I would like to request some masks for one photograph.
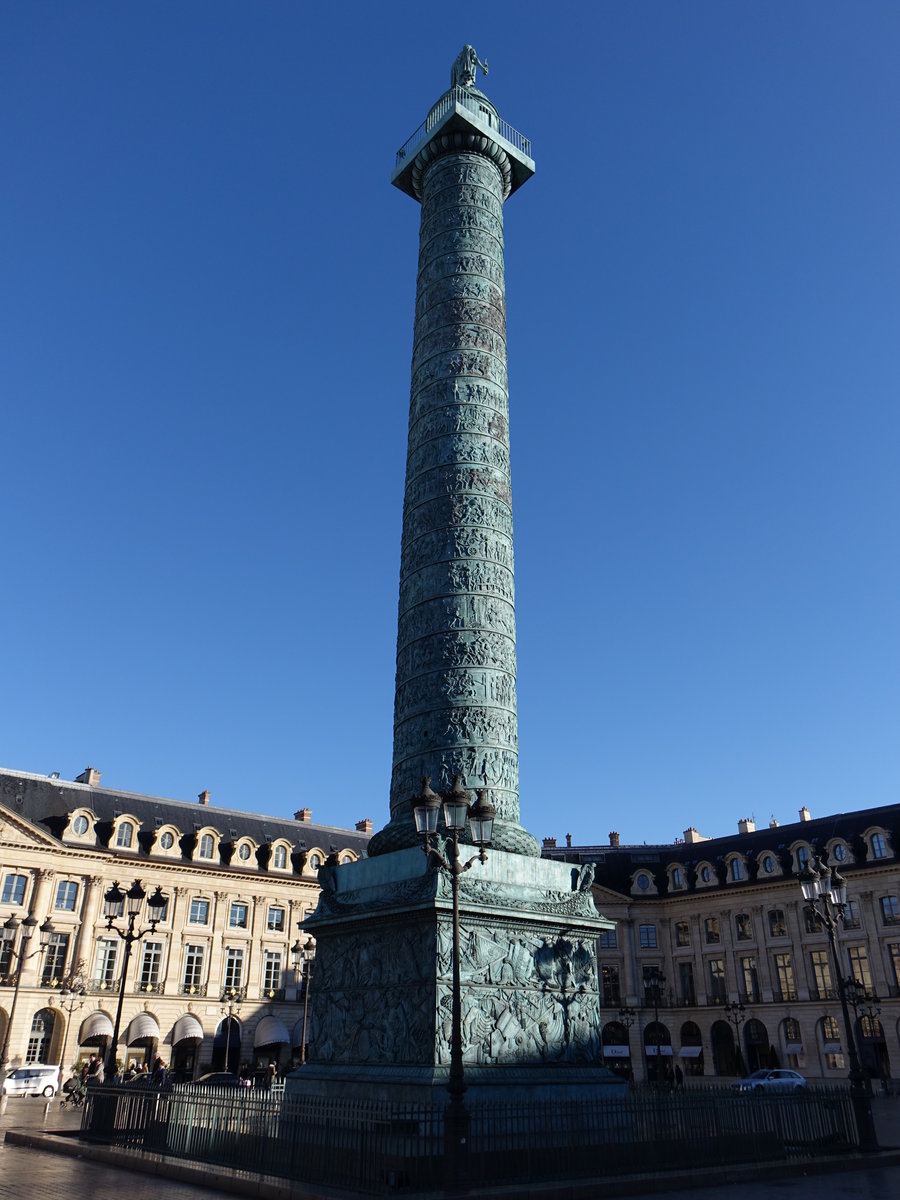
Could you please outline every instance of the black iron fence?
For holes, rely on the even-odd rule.
[[[808,1088],[796,1095],[741,1093],[719,1088],[676,1091],[636,1090],[619,1100],[470,1104],[463,1172],[482,1187],[530,1181],[584,1178],[596,1175],[802,1158],[857,1149],[858,1139],[848,1090]],[[444,1106],[287,1097],[238,1088],[216,1091],[187,1086],[161,1090],[103,1085],[88,1090],[80,1136],[91,1140],[261,1174],[376,1193],[413,1192],[441,1187],[444,1177]]]

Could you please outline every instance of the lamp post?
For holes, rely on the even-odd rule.
[[[9,1063],[8,1052],[11,1029],[21,982],[22,972],[25,961],[44,950],[49,943],[54,931],[48,917],[39,928],[39,947],[30,953],[25,952],[38,924],[37,920],[32,914],[20,921],[12,914],[0,929],[0,939],[11,948],[11,954],[15,954],[17,961],[14,991],[0,1055],[0,1073],[5,1074]],[[16,937],[21,927],[21,937],[18,950],[15,949]]]
[[[225,1070],[229,1071],[229,1060],[231,1045],[232,1024],[237,1022],[244,996],[243,987],[229,987],[224,989],[221,998],[223,1015],[226,1021],[225,1056]]]
[[[734,1024],[737,1061],[737,1073],[743,1077],[745,1071],[741,1046],[740,1031],[742,1025],[746,1019],[745,1006],[741,1001],[733,1001],[723,1005],[723,1011],[730,1023]]]
[[[84,961],[79,961],[74,970],[63,979],[59,994],[59,1003],[68,1015],[65,1028],[62,1048],[60,1056],[61,1071],[66,1071],[66,1064],[65,1053],[72,1017],[75,1011],[80,1010],[85,1002],[86,986],[83,974]]]
[[[800,885],[809,910],[827,930],[839,993],[850,1065],[849,1077],[851,1097],[860,1140],[861,1151],[877,1150],[878,1145],[870,1101],[860,1063],[854,1032],[849,1015],[847,985],[843,973],[837,946],[836,931],[838,922],[844,920],[847,902],[847,884],[837,871],[820,862],[817,869],[810,866],[800,877]]]
[[[665,978],[657,965],[655,963],[647,972],[644,978],[645,995],[652,999],[654,1010],[654,1031],[656,1055],[655,1059],[654,1080],[657,1083],[661,1082],[661,1067],[660,1063],[661,1041],[661,1034],[659,1022],[659,1008],[662,990],[665,985]]]
[[[846,979],[845,984],[845,990],[849,1004],[854,1010],[854,1029],[860,1039],[868,1037],[876,1038],[876,1027],[881,1010],[879,998],[875,992],[870,990],[863,982],[857,979]],[[866,1024],[870,1032],[866,1035],[865,1028]],[[863,1055],[860,1054],[861,1064],[861,1068]]]
[[[302,942],[299,938],[291,948],[296,971],[302,969],[303,1011],[300,1056],[300,1066],[305,1065],[306,1061],[307,1030],[309,989],[311,981],[315,949],[315,939],[310,935],[306,935]]]
[[[630,1006],[622,1006],[618,1012],[618,1021],[625,1027],[626,1033],[626,1043],[629,1052],[628,1075],[629,1080],[633,1078],[633,1072],[630,1059],[630,1030],[636,1020],[637,1014],[636,1009]]]
[[[117,1064],[118,1042],[126,982],[127,969],[133,943],[154,932],[165,911],[167,900],[159,886],[148,899],[139,879],[135,881],[127,892],[123,892],[116,881],[104,894],[104,912],[107,930],[114,931],[124,943],[125,948],[120,981],[119,996],[113,1036],[108,1055],[105,1073],[111,1081],[116,1074]],[[149,924],[140,930],[136,929],[136,925],[146,898]],[[114,923],[125,914],[128,925],[123,929]]]
[[[466,1143],[468,1119],[464,1098],[466,1089],[462,1056],[459,921],[459,879],[476,861],[487,862],[485,847],[491,844],[495,810],[488,800],[486,790],[478,789],[476,802],[470,806],[470,794],[463,788],[461,778],[457,776],[450,791],[441,798],[431,790],[429,779],[424,780],[421,794],[412,800],[417,833],[424,838],[423,850],[429,860],[450,875],[452,900],[452,983],[450,1065],[447,1087],[450,1099],[445,1115],[445,1154],[448,1190],[459,1190],[464,1184],[463,1157]],[[447,832],[451,834],[448,857],[431,844],[431,836],[436,833],[441,806]],[[459,854],[459,836],[468,823],[472,841],[478,848],[478,853],[462,864]]]

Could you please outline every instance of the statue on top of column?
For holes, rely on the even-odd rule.
[[[475,87],[476,68],[481,68],[483,74],[488,75],[488,64],[479,60],[476,52],[472,46],[467,44],[463,48],[457,57],[451,69],[451,87],[459,86],[468,87]]]

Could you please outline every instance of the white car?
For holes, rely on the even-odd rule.
[[[807,1086],[807,1080],[797,1072],[789,1069],[762,1069],[754,1072],[745,1078],[732,1082],[731,1088],[738,1091],[761,1091],[796,1092],[804,1090]]]
[[[60,1085],[60,1065],[53,1065],[36,1064],[17,1068],[3,1080],[2,1091],[3,1095],[41,1095],[48,1098],[58,1094]]]

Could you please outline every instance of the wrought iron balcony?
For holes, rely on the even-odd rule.
[[[192,996],[205,997],[207,993],[207,985],[204,983],[200,984],[184,981],[181,987],[182,994]]]
[[[283,986],[278,988],[273,988],[263,989],[262,994],[262,998],[269,1000],[278,1000],[280,1001],[285,999],[285,989]]]

